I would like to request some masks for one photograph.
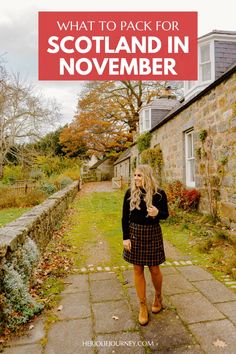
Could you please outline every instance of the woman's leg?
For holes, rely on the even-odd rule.
[[[155,296],[152,308],[152,312],[157,313],[161,310],[162,306],[162,294],[161,296],[162,288],[162,274],[159,266],[149,266],[149,268],[151,275],[153,285],[155,289]]]
[[[140,265],[134,265],[134,277],[136,292],[138,297],[140,301],[145,301],[146,299],[146,282],[144,274],[144,266]]]
[[[144,274],[144,266],[138,265],[134,265],[134,279],[136,291],[138,297],[140,302],[139,322],[142,326],[148,323],[148,312],[146,304],[146,282]]]

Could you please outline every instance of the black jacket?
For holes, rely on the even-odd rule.
[[[159,222],[160,219],[165,219],[169,216],[167,200],[166,194],[163,190],[159,189],[157,193],[153,195],[152,203],[159,211],[158,215],[155,218],[148,216],[146,204],[144,200],[144,195],[146,194],[141,194],[140,210],[136,209],[130,211],[130,194],[131,192],[129,188],[124,196],[123,209],[122,220],[123,240],[129,239],[129,223],[143,224],[147,225],[160,223]]]

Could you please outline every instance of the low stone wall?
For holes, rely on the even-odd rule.
[[[33,314],[42,308],[34,302],[29,293],[29,281],[34,268],[37,264],[42,253],[45,249],[53,234],[55,227],[60,223],[65,212],[77,193],[80,186],[79,182],[75,182],[64,189],[56,193],[51,196],[41,204],[33,208],[14,221],[8,224],[4,227],[0,228],[0,325],[4,323],[10,327],[18,321],[20,323],[26,322],[30,316],[29,308]],[[11,313],[17,312],[17,319],[12,323]],[[29,315],[24,318],[24,310]]]

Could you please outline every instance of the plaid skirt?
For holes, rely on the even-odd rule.
[[[161,264],[165,261],[165,257],[163,241],[162,232],[161,228],[159,224],[145,225],[130,223],[129,231],[130,235],[131,245],[131,251],[123,250],[123,257],[127,262],[138,265],[143,265],[152,266]]]

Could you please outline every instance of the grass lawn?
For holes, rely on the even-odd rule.
[[[230,236],[226,229],[223,225],[215,225],[212,221],[209,215],[204,216],[195,212],[188,213],[180,211],[176,217],[169,217],[164,225],[162,225],[165,238],[178,249],[187,255],[198,264],[204,266],[217,277],[227,274],[236,279],[236,254],[235,241]]]
[[[124,191],[116,191],[114,192],[93,192],[86,194],[82,194],[74,201],[73,206],[74,211],[70,221],[70,229],[65,235],[65,241],[72,245],[73,252],[72,253],[76,266],[81,267],[86,266],[88,257],[89,250],[95,247],[98,242],[98,234],[100,240],[104,239],[109,248],[110,260],[108,264],[105,260],[101,266],[119,266],[128,264],[122,258],[122,243],[121,214]],[[163,231],[164,238],[172,244],[184,254],[190,256],[191,260],[196,260],[198,264],[205,266],[216,275],[220,275],[224,272],[233,276],[233,265],[236,259],[235,247],[227,238],[223,230],[214,229],[214,225],[210,224],[208,220],[196,213],[181,213],[174,217],[170,217],[165,221],[161,223]]]
[[[0,211],[0,227],[1,227],[14,220],[21,216],[22,214],[31,209],[32,208],[6,208],[1,210]]]
[[[110,260],[109,264],[105,261],[105,263],[99,265],[106,266],[119,266],[127,263],[122,258],[122,241],[121,218],[121,211],[124,192],[118,191],[116,192],[95,192],[80,196],[73,202],[74,214],[72,217],[70,230],[65,236],[65,240],[73,246],[75,263],[77,266],[81,267],[86,266],[88,254],[87,250],[95,246],[96,246],[98,234],[100,238],[105,240],[109,248]]]

